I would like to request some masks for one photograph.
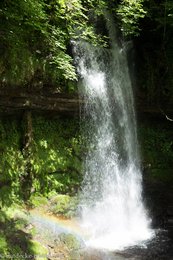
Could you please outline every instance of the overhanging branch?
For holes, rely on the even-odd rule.
[[[167,115],[161,108],[160,110],[167,120],[171,121],[172,123],[173,121],[173,119],[167,116]]]

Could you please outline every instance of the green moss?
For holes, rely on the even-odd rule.
[[[40,260],[47,260],[47,257],[49,253],[48,249],[37,241],[35,240],[30,240],[28,243],[28,248],[31,253],[32,251],[32,255],[36,258],[33,259]]]
[[[33,253],[32,252],[28,250],[28,248],[27,244],[30,239],[31,241],[31,235],[27,232],[26,231],[26,226],[28,223],[27,214],[26,214],[24,209],[21,208],[21,206],[13,205],[11,207],[7,208],[8,207],[3,207],[0,211],[1,220],[0,221],[1,230],[0,233],[0,252],[2,259],[7,259],[7,258],[11,259],[15,257],[16,255],[16,259],[20,259],[19,255],[20,256],[22,257],[26,255],[30,255]]]

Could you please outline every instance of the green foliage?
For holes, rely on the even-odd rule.
[[[173,27],[173,2],[170,0],[162,0],[158,2],[158,1],[153,0],[151,1],[146,1],[146,3],[145,4],[148,11],[148,15],[147,15],[150,20],[154,21],[156,26],[155,29],[155,30],[159,30],[161,29],[163,34],[165,33],[164,31],[168,25],[168,27]]]
[[[150,126],[146,127],[146,126],[141,128],[139,134],[140,134],[141,142],[141,147],[142,151],[143,161],[148,164],[151,164],[151,167],[155,169],[172,169],[173,151],[173,146],[171,130],[155,126]]]
[[[25,232],[26,226],[28,223],[28,219],[25,210],[18,206],[13,204],[10,208],[5,207],[1,207],[0,214],[0,224],[1,228],[0,235],[0,255],[2,259],[20,259],[25,257],[34,256],[34,252],[35,253],[31,247],[30,249],[28,245],[31,240],[31,235]]]
[[[23,1],[7,1],[9,2],[2,1],[0,5],[0,11],[2,23],[1,24],[0,29],[2,33],[1,44],[1,50],[4,52],[1,63],[2,69],[1,80],[5,83],[18,84],[22,81],[23,83],[34,75],[35,72],[39,67],[37,50],[39,50],[39,46],[38,41],[42,36],[45,30],[46,26],[46,15],[43,9],[43,1],[38,2],[34,0],[27,1],[21,0]]]
[[[12,122],[4,120],[6,121],[1,121],[0,126],[0,134],[1,138],[0,143],[1,152],[0,163],[0,178],[1,182],[0,193],[1,202],[2,204],[7,203],[11,204],[11,200],[17,200],[18,198],[15,194],[19,194],[20,184],[20,178],[24,172],[25,166],[25,164],[22,153],[20,150],[20,135],[16,120]]]
[[[116,12],[120,18],[121,24],[121,29],[123,33],[125,36],[129,35],[133,35],[138,36],[140,31],[139,24],[140,19],[144,18],[146,14],[146,12],[144,9],[143,4],[144,0],[121,0],[121,1],[116,10]]]
[[[99,42],[100,37],[96,35],[88,17],[92,7],[93,13],[95,9],[100,10],[101,3],[94,4],[94,1],[66,0],[51,1],[41,0],[27,0],[29,1],[21,0],[13,0],[8,1],[1,1],[0,6],[0,14],[1,22],[0,26],[1,38],[0,48],[1,52],[0,71],[0,80],[2,85],[33,85],[34,88],[40,88],[45,84],[54,85],[58,83],[58,85],[65,84],[67,80],[76,80],[77,76],[73,65],[73,61],[68,51],[71,39],[86,39],[95,43]]]
[[[30,240],[29,242],[28,240],[28,247],[29,251],[33,252],[34,259],[37,260],[47,260],[47,257],[49,253],[48,249],[40,243],[38,241],[34,240]]]
[[[34,147],[33,154],[34,154],[32,162],[33,168],[35,175],[35,181],[34,185],[35,191],[39,191],[43,190],[48,192],[49,190],[54,189],[60,192],[69,192],[79,185],[81,179],[81,175],[80,144],[78,124],[72,120],[61,120],[47,121],[42,118],[36,118],[33,123],[34,131]]]
[[[8,245],[6,241],[5,235],[1,233],[0,234],[0,254],[4,254],[3,255],[7,254],[8,250]]]
[[[144,1],[144,6],[147,13],[143,20],[142,27],[141,38],[137,44],[136,48],[138,52],[139,58],[138,57],[139,62],[138,67],[140,71],[140,75],[138,77],[138,81],[137,85],[143,89],[146,96],[147,103],[156,106],[161,107],[166,110],[172,107],[173,101],[173,81],[172,77],[173,61],[173,49],[172,42],[173,38],[172,34],[173,22],[173,2],[169,0],[163,0],[159,1],[153,0],[151,1]]]
[[[31,191],[35,193],[47,194],[51,190],[55,190],[58,192],[70,192],[74,193],[78,188],[82,179],[81,170],[82,165],[81,158],[81,147],[78,122],[73,119],[64,120],[60,119],[48,120],[41,117],[35,117],[33,121],[33,144],[31,148],[30,160],[32,176]],[[22,183],[26,175],[28,159],[24,157],[22,148],[23,138],[23,127],[19,124],[18,120],[1,120],[0,125],[0,150],[1,154],[0,161],[0,179],[1,183],[0,190],[0,200],[2,204],[9,204],[13,201],[18,201],[21,197],[22,194],[26,192],[23,188]],[[40,205],[42,199],[34,201]]]

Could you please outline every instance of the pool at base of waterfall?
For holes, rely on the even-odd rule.
[[[93,249],[95,248],[88,247],[84,249],[83,254],[85,256],[85,260],[91,259],[89,260],[123,260],[127,259],[132,260],[169,260],[173,259],[173,249],[172,245],[173,241],[173,230],[168,230],[170,231],[164,230],[157,230],[156,232],[156,236],[151,240],[141,244],[134,246],[125,248],[124,250],[114,250],[110,251],[98,249]]]

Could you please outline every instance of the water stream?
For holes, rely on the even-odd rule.
[[[87,43],[81,42],[75,44],[75,52],[77,67],[81,80],[79,90],[85,104],[82,114],[82,118],[85,123],[85,133],[88,145],[88,152],[85,161],[84,171],[85,171],[81,196],[81,210],[82,226],[90,233],[90,237],[85,243],[91,247],[108,249],[112,250],[119,249],[138,244],[151,238],[153,233],[150,227],[150,220],[142,200],[142,191],[139,153],[138,148],[133,96],[131,81],[129,75],[125,50],[119,46],[111,21],[107,23],[112,47],[106,50],[98,47],[94,47]]]

